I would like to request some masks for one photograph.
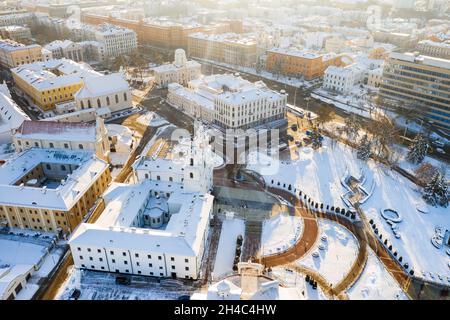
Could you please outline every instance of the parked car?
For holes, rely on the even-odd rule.
[[[307,137],[304,137],[303,140],[306,144],[312,143],[310,142],[312,141],[311,138]]]
[[[295,143],[297,147],[301,147],[302,146],[302,142],[300,141],[296,141]]]
[[[131,283],[131,279],[129,277],[123,276],[117,276],[115,281],[117,285],[118,284],[125,285],[129,285]]]
[[[179,300],[190,300],[190,296],[188,295],[183,295],[181,296],[180,296],[176,299]]]
[[[75,289],[75,287],[70,294],[69,300],[78,300],[81,295],[81,291],[79,289]]]
[[[287,136],[288,140],[292,142],[293,140],[294,142],[294,137],[292,135],[288,134]]]
[[[298,129],[298,125],[297,124],[293,124],[291,127],[291,128],[293,131],[297,131]]]
[[[312,135],[312,131],[310,130],[306,130],[306,132],[305,132],[307,136],[311,136]]]

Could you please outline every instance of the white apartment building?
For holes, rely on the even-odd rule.
[[[25,12],[26,13],[20,12],[16,13],[12,12],[4,15],[0,15],[0,26],[22,25],[30,24],[32,22],[33,18],[33,13]]]
[[[262,125],[269,125],[274,122],[284,119],[287,96],[284,92],[280,93],[269,89],[262,81],[252,83],[237,76],[229,74],[216,75],[206,76],[199,79],[190,81],[187,88],[182,88],[178,85],[169,85],[168,102],[194,118],[209,122],[213,119],[213,123],[223,129],[229,128],[238,129],[244,129],[255,128]]]
[[[383,75],[383,68],[381,67],[376,69],[368,71],[368,78],[367,85],[372,88],[379,88],[382,83]]]
[[[355,85],[362,83],[364,75],[364,71],[363,67],[355,63],[348,66],[344,67],[329,66],[325,71],[324,76],[323,87],[328,90],[333,90],[345,94],[349,93]]]
[[[189,81],[199,78],[201,74],[201,66],[198,62],[194,61],[187,61],[186,55],[184,49],[177,49],[175,52],[175,61],[171,64],[166,64],[153,68],[155,79],[156,84],[160,87],[165,88],[171,83],[177,83],[183,85],[187,85]]]
[[[57,59],[66,58],[74,61],[79,62],[84,60],[83,51],[83,46],[70,40],[56,40],[44,46],[45,49],[51,51],[53,59]]]
[[[90,40],[95,40],[103,44],[105,49],[106,56],[115,57],[124,54],[129,54],[137,49],[137,40],[136,33],[132,30],[124,28],[109,24],[102,24],[95,28],[93,36]]]
[[[193,190],[199,189],[186,181],[174,181],[177,173],[170,170],[171,161],[167,160],[162,169],[163,163],[151,160],[145,163],[138,160],[139,165],[146,166],[149,173],[148,179],[141,180],[136,184],[129,185],[114,183],[103,196],[106,207],[96,222],[92,224],[82,223],[69,240],[75,267],[100,271],[148,276],[193,279],[198,278],[207,239],[214,197],[208,193]],[[207,156],[203,152],[211,147],[205,141],[196,137],[194,144],[202,147],[200,157]],[[212,176],[212,167],[206,167],[200,176],[207,177]],[[153,179],[155,173],[165,178]],[[186,170],[191,170],[188,163]],[[200,158],[198,162],[207,161]],[[137,177],[142,177],[140,172]],[[207,185],[206,181],[201,184]]]

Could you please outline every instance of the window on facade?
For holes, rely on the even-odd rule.
[[[192,172],[190,172],[190,178],[193,179],[194,177]]]
[[[162,257],[160,256],[158,256],[158,260],[162,260]]]
[[[97,99],[97,107],[100,108],[101,106],[101,104],[100,99]]]
[[[185,271],[189,271],[189,267],[185,267]]]
[[[79,255],[81,256],[79,256],[80,260],[83,260],[83,256]]]
[[[88,102],[88,108],[91,108],[91,103],[89,99]]]
[[[52,143],[49,144],[50,148],[54,148],[54,144]]]
[[[117,93],[115,96],[115,102],[118,103],[119,103],[119,99]]]
[[[79,144],[79,149],[83,149],[84,148],[82,144]]]
[[[61,169],[62,171],[66,171],[66,167],[63,165],[61,165]],[[90,251],[90,249],[87,250]]]
[[[188,263],[190,261],[187,259],[185,259],[185,263]]]
[[[65,142],[64,146],[67,150],[69,147],[70,146],[66,143]]]
[[[123,256],[126,256],[126,252],[123,252]]]
[[[111,105],[110,104],[110,100],[109,97],[106,97],[107,106]]]

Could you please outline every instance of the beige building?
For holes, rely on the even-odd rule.
[[[239,66],[250,67],[255,67],[257,60],[257,45],[255,39],[239,34],[230,33],[218,34],[195,33],[188,36],[188,55],[191,57],[215,61]]]
[[[0,40],[0,65],[7,68],[13,68],[22,65],[31,63],[38,62],[46,61],[51,58],[51,53],[44,49],[39,45],[35,44],[29,45],[25,45],[8,39]]]
[[[438,127],[446,131],[450,131],[450,60],[420,55],[416,53],[391,53],[390,57],[386,63],[383,72],[383,81],[381,86],[380,93],[383,98],[399,100],[407,105],[413,102],[424,108],[417,110],[422,113]]]
[[[450,40],[443,42],[437,42],[429,40],[423,40],[418,43],[417,48],[420,52],[422,54],[445,59],[450,59]]]
[[[0,222],[12,227],[39,230],[49,232],[60,232],[69,233],[74,230],[107,187],[111,180],[108,163],[96,157],[92,152],[80,150],[50,149],[32,148],[18,154],[0,167]]]
[[[44,121],[24,121],[15,134],[13,139],[17,154],[0,167],[0,223],[13,227],[40,230],[50,232],[72,232],[108,186],[111,180],[107,159],[109,152],[109,144],[105,127],[101,120],[95,124],[71,123],[63,123]]]

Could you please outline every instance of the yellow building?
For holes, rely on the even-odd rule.
[[[73,231],[103,193],[110,183],[111,179],[108,163],[97,158],[92,152],[68,150],[31,148],[20,154],[12,161],[8,162],[0,168],[0,225],[51,232],[60,232],[69,233]]]
[[[17,67],[11,70],[14,81],[21,90],[30,97],[34,104],[44,112],[54,109],[56,104],[63,102],[69,101],[74,99],[74,95],[83,85],[83,79],[91,75],[98,76],[99,74],[86,65],[77,63],[71,60],[65,59],[57,59],[44,62],[37,62]]]
[[[44,61],[49,58],[51,58],[51,53],[44,49],[39,45],[35,44],[31,45],[26,45],[7,39],[0,39],[0,65],[7,68],[11,68],[19,66],[25,64]]]

